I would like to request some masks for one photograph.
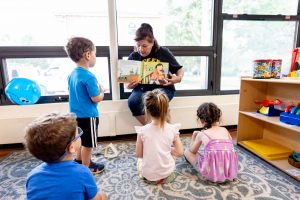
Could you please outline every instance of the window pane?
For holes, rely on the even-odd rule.
[[[68,38],[72,36],[80,36],[89,38],[98,46],[108,46],[109,42],[108,17],[108,11],[107,0],[85,0],[84,3],[80,0],[26,0],[9,0],[5,1],[1,1],[0,23],[0,27],[6,27],[1,29],[0,36],[0,46],[62,46],[66,44]]]
[[[284,15],[297,15],[298,0],[287,0],[289,1],[283,0],[242,0],[244,1],[238,0],[223,0],[223,13],[234,14],[256,14],[277,15],[279,14]]]
[[[208,88],[207,84],[208,80],[208,57],[203,56],[201,57],[180,57],[176,56],[176,60],[183,66],[184,72],[184,76],[181,83],[175,84],[176,90],[201,90],[206,89]]]
[[[239,90],[240,86],[240,75],[249,74],[252,76],[253,72],[253,60],[260,59],[282,59],[282,72],[287,73],[290,67],[292,53],[294,40],[294,35],[296,24],[295,22],[257,21],[231,21],[225,20],[224,22],[222,52],[222,59],[221,86],[221,90]]]
[[[184,0],[186,1],[178,0],[152,0],[150,5],[160,5],[158,6],[150,6],[148,0],[116,0],[117,8],[118,36],[119,46],[134,46],[134,35],[137,28],[143,23],[149,23],[153,28],[154,34],[160,45],[169,46],[210,46],[212,43],[212,18],[213,12],[212,10],[213,0]]]
[[[61,95],[68,95],[67,77],[71,72],[74,68],[74,63],[68,58],[27,58],[25,59],[6,59],[7,65],[7,73],[9,81],[14,78],[21,77],[30,79],[35,81],[41,86],[42,96]],[[100,84],[102,84],[106,89],[110,89],[109,85],[108,70],[108,59],[103,57],[97,58],[97,62],[95,66],[91,70],[96,76]]]

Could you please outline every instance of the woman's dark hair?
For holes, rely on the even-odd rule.
[[[153,29],[151,25],[147,23],[142,23],[140,27],[136,30],[135,37],[134,41],[135,40],[137,42],[145,39],[150,43],[154,43],[154,46],[152,46],[156,49],[160,48],[159,47],[158,43],[153,33]]]
[[[204,103],[199,106],[197,110],[197,115],[198,119],[200,119],[203,124],[205,129],[211,128],[212,124],[219,122],[220,119],[222,114],[221,110],[215,104],[210,102],[211,103]]]

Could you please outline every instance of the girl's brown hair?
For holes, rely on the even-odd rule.
[[[145,39],[150,43],[154,43],[154,47],[156,51],[159,47],[158,43],[155,37],[154,38],[153,30],[151,25],[147,23],[142,23],[140,27],[136,30],[135,37],[134,41],[135,40],[137,42]]]
[[[219,122],[222,114],[221,110],[218,108],[216,104],[209,102],[211,103],[204,103],[199,106],[197,110],[197,115],[198,119],[200,119],[203,124],[205,129],[211,128],[213,123]]]
[[[158,89],[154,89],[153,91],[149,91],[144,95],[144,99],[145,111],[146,115],[148,114],[154,118],[159,119],[161,129],[162,128],[163,128],[165,123],[168,119],[169,105],[169,100],[165,93],[162,90]]]

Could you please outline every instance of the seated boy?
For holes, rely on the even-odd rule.
[[[25,144],[31,154],[44,162],[30,172],[27,179],[26,186],[27,199],[81,199],[92,199],[96,200],[107,199],[105,193],[98,192],[97,186],[94,178],[89,169],[85,166],[77,163],[72,160],[72,156],[79,148],[81,144],[81,140],[80,137],[83,133],[81,129],[77,127],[76,117],[72,114],[51,113],[35,120],[26,127]]]

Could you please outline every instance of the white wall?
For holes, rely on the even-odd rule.
[[[181,97],[174,98],[170,103],[171,115],[171,121],[174,123],[182,123],[182,129],[188,129],[197,128],[198,126],[196,122],[196,110],[199,105],[204,102],[215,102],[222,110],[223,114],[222,121],[222,125],[237,125],[238,107],[239,95],[218,95],[214,96]],[[24,129],[27,124],[35,118],[39,116],[53,111],[68,112],[68,103],[57,103],[53,104],[42,104],[23,106],[12,105],[8,106],[0,106],[0,144],[23,143]],[[99,132],[99,137],[106,136],[111,136],[135,133],[133,126],[140,124],[132,117],[127,105],[127,100],[117,100],[113,101],[104,101],[99,104],[100,117]]]

